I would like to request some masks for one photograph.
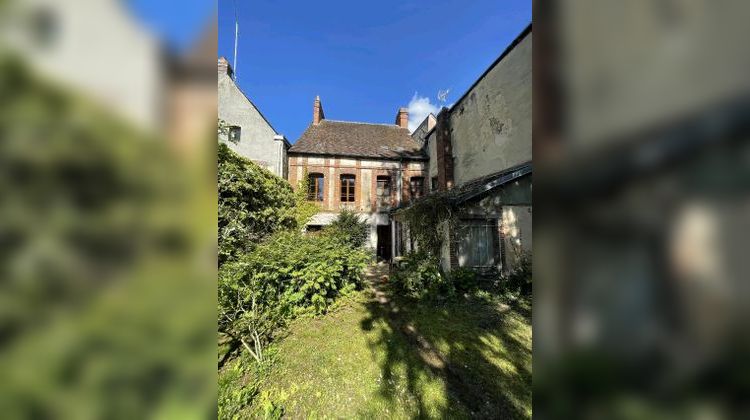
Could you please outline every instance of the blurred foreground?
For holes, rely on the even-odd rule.
[[[215,416],[216,210],[215,175],[215,28],[191,53],[177,57],[164,55],[158,41],[137,27],[120,2],[40,1],[2,2],[3,36],[0,52],[0,355],[0,412],[3,418],[202,418]],[[201,70],[205,61],[211,75]]]
[[[536,2],[534,12],[534,163],[535,167],[534,216],[534,414],[540,418],[748,418],[750,385],[749,334],[750,263],[747,250],[750,231],[750,54],[746,39],[746,18],[750,9],[746,2],[674,1],[598,1]]]

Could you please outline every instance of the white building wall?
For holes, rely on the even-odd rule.
[[[282,178],[286,179],[286,168],[287,164],[286,147],[283,137],[279,135],[250,100],[244,94],[228,75],[219,73],[218,78],[218,118],[225,121],[227,125],[241,127],[241,139],[237,144],[227,141],[225,136],[219,140],[225,143],[238,154],[251,160]]]

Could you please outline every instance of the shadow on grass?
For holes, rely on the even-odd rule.
[[[472,297],[462,297],[450,302],[436,303],[410,301],[381,286],[374,300],[367,304],[368,317],[362,320],[361,329],[371,331],[383,321],[389,328],[379,328],[378,338],[369,344],[373,354],[385,353],[384,360],[379,361],[382,375],[379,391],[383,398],[394,404],[402,403],[403,395],[414,404],[412,418],[531,418],[531,344],[530,311],[523,315],[492,299],[488,301]],[[437,378],[445,385],[439,398],[426,390],[424,378]],[[396,373],[406,378],[406,389],[402,390],[393,385]]]

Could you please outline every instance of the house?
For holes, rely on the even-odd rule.
[[[126,2],[113,0],[87,1],[28,0],[20,2],[9,2],[4,9],[6,19],[0,32],[11,49],[23,56],[33,69],[44,76],[77,90],[125,120],[146,131],[159,132],[164,128],[162,115],[163,107],[165,68],[163,45],[156,36],[145,29],[132,15]]]
[[[224,57],[219,57],[218,62],[218,118],[226,123],[228,127],[228,132],[220,136],[220,140],[228,145],[230,149],[242,156],[251,160],[280,177],[286,179],[288,170],[287,161],[287,152],[290,146],[288,140],[276,131],[265,117],[255,105],[242,91],[234,80],[232,67]]]
[[[448,204],[456,208],[458,222],[442,241],[441,266],[446,272],[458,267],[469,267],[477,270],[509,273],[523,255],[531,250],[532,240],[531,164],[532,154],[532,36],[530,24],[496,60],[450,108],[443,108],[436,117],[430,115],[414,133],[428,157],[427,175],[430,180],[430,194],[443,194]],[[405,239],[395,246],[399,254],[412,249],[407,226],[399,214],[410,207],[406,206],[393,212],[401,232],[396,237]]]
[[[420,144],[411,137],[408,128],[408,112],[404,107],[398,110],[394,124],[382,124],[329,120],[325,118],[320,97],[314,99],[312,122],[289,150],[289,182],[296,188],[300,180],[308,178],[308,198],[318,203],[321,209],[307,225],[307,230],[316,230],[332,222],[340,211],[346,209],[357,212],[370,226],[368,245],[382,259],[389,261],[395,250],[395,225],[390,214],[390,210],[425,194],[427,158]]]

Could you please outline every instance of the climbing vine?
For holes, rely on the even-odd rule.
[[[395,214],[409,227],[409,232],[420,248],[434,256],[439,257],[443,242],[454,229],[457,222],[457,209],[446,193],[433,193],[417,201],[407,208],[399,210]]]

